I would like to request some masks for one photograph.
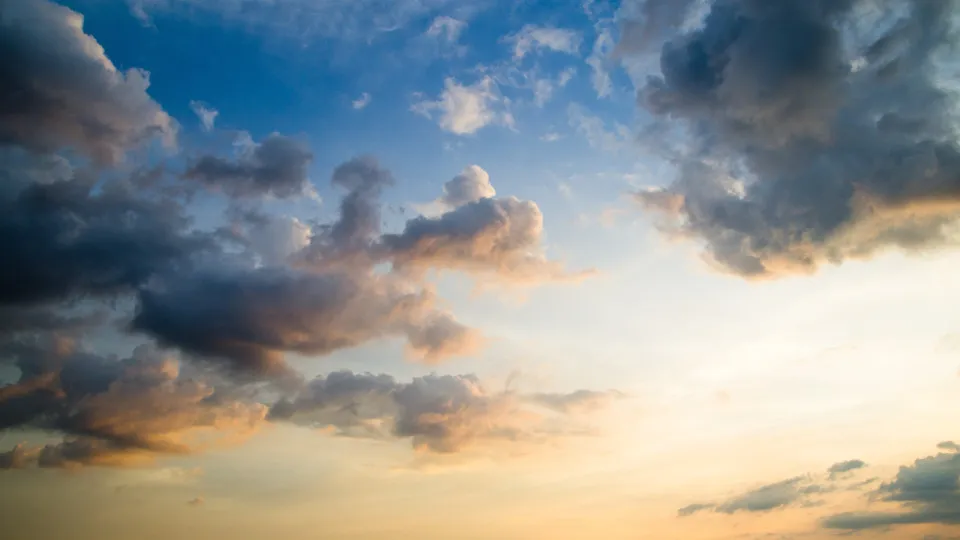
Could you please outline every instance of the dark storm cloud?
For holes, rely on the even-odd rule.
[[[802,476],[763,486],[735,496],[721,503],[702,503],[692,504],[679,510],[678,517],[686,517],[702,511],[711,511],[727,514],[733,514],[739,512],[748,512],[753,513],[770,511],[798,504],[809,503],[811,496],[829,491],[830,487],[813,482],[810,477]]]
[[[104,54],[99,44],[82,30],[83,17],[70,9],[44,0],[10,0],[0,3],[0,144],[19,145],[35,151],[53,151],[63,148],[79,150],[102,163],[118,162],[128,148],[153,135],[161,135],[172,144],[176,131],[175,123],[146,92],[150,75],[140,70],[118,71]]]
[[[869,256],[888,247],[919,249],[951,241],[946,228],[960,213],[960,153],[953,133],[957,118],[954,95],[939,85],[937,55],[957,43],[950,14],[956,4],[950,0],[892,1],[888,18],[871,17],[874,3],[855,0],[716,0],[702,27],[667,42],[661,50],[661,75],[651,77],[639,93],[639,102],[660,120],[682,121],[694,143],[677,154],[678,178],[666,189],[641,192],[636,196],[647,207],[673,216],[680,233],[705,241],[707,258],[721,269],[745,277],[763,277],[815,271],[822,263]]]
[[[276,268],[196,273],[173,277],[154,287],[143,289],[139,296],[139,308],[132,325],[134,329],[150,334],[162,343],[196,354],[225,360],[239,368],[267,374],[284,372],[283,352],[290,351],[313,355],[322,355],[386,336],[407,336],[411,353],[429,362],[472,351],[477,339],[473,331],[455,322],[450,315],[435,308],[433,294],[392,278],[360,272],[307,273]]]
[[[178,202],[167,199],[148,199],[123,186],[111,184],[97,187],[82,178],[48,184],[32,183],[11,199],[0,200],[0,242],[4,247],[4,264],[0,266],[0,304],[25,304],[68,299],[81,295],[99,295],[128,291],[143,284],[157,272],[186,264],[193,254],[213,247],[208,238],[187,232],[190,222]]]
[[[346,436],[410,439],[414,447],[437,453],[452,453],[461,451],[482,441],[498,439],[510,440],[551,435],[543,418],[523,405],[531,400],[526,396],[509,392],[491,392],[473,375],[429,375],[404,383],[388,375],[339,371],[315,378],[292,398],[281,400],[270,409],[269,419],[319,427],[331,427]],[[565,401],[558,393],[558,400]]]
[[[196,180],[213,190],[220,191],[234,198],[256,197],[268,195],[280,198],[288,198],[303,195],[309,191],[308,167],[314,157],[305,145],[289,137],[275,133],[270,135],[237,158],[232,160],[210,155],[201,156],[185,173],[186,178]]]
[[[868,465],[861,460],[858,459],[854,460],[849,460],[836,463],[827,469],[830,479],[835,479],[849,472],[864,468]]]
[[[126,359],[101,357],[76,347],[51,349],[44,354],[61,360],[47,371],[36,374],[24,371],[18,382],[0,388],[0,428],[23,427],[39,428],[62,434],[64,441],[38,448],[19,446],[0,456],[0,462],[9,462],[9,469],[35,462],[42,467],[68,467],[95,464],[114,465],[160,453],[185,453],[194,451],[196,444],[195,435],[241,435],[256,428],[265,415],[265,407],[254,402],[234,400],[228,397],[229,392],[215,386],[197,373],[181,373],[182,367],[176,358],[164,355],[149,346],[140,346]],[[17,362],[22,364],[30,360],[20,358]]]
[[[838,514],[825,518],[822,525],[829,529],[861,530],[888,527],[893,525],[924,524],[938,523],[951,525],[960,524],[960,453],[953,451],[915,460],[912,465],[901,467],[893,481],[881,485],[872,495],[885,501],[899,503],[905,508],[899,512],[859,512]]]

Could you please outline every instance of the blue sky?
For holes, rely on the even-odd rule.
[[[954,0],[568,0],[10,0],[0,10],[0,170],[0,398],[0,507],[10,511],[12,538],[336,538],[497,539],[676,538],[950,538],[957,534],[960,473],[958,365],[960,205],[960,122],[955,65],[960,8]]]

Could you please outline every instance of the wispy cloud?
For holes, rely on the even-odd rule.
[[[357,110],[361,110],[368,106],[372,100],[371,94],[364,92],[356,99],[351,102],[353,109]]]

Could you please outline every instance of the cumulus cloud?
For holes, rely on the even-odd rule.
[[[150,82],[148,73],[135,68],[122,73],[112,64],[97,41],[83,31],[83,17],[70,9],[44,0],[4,2],[0,8],[0,97],[0,144],[19,145],[34,151],[52,151],[67,148],[82,152],[101,163],[113,163],[120,160],[127,149],[155,136],[172,145],[175,141],[176,124],[147,93]]]
[[[707,260],[720,269],[743,277],[758,278],[812,272],[824,264],[866,257],[889,248],[917,250],[954,242],[948,229],[958,215],[960,155],[955,136],[956,110],[955,92],[942,85],[939,57],[956,43],[950,2],[891,1],[890,17],[880,17],[872,1],[794,0],[772,3],[749,0],[715,1],[701,27],[667,41],[660,54],[661,73],[650,78],[637,93],[640,104],[659,119],[683,122],[694,142],[676,150],[677,179],[660,193],[642,192],[636,196],[647,208],[672,215],[674,231],[705,242]],[[683,203],[664,208],[657,202],[675,197]]]
[[[243,370],[266,374],[281,374],[287,371],[282,354],[288,351],[311,355],[322,355],[387,336],[407,336],[412,354],[427,362],[435,362],[448,357],[472,352],[478,343],[476,333],[453,320],[451,315],[435,307],[434,294],[389,276],[350,272],[309,273],[279,268],[262,268],[235,272],[213,271],[174,277],[157,286],[140,290],[138,311],[132,323],[133,328],[155,337],[160,343],[203,356],[221,360]]]
[[[184,174],[185,178],[198,181],[208,188],[219,191],[236,198],[255,197],[267,195],[279,198],[288,198],[303,195],[309,192],[310,186],[308,175],[308,168],[314,155],[301,143],[289,137],[274,133],[265,138],[262,142],[251,147],[238,158],[233,160],[211,155],[204,155],[194,162]]]
[[[485,198],[464,204],[437,217],[420,216],[409,221],[399,234],[384,234],[382,243],[388,258],[397,269],[416,272],[431,269],[449,269],[521,282],[529,282],[583,277],[583,273],[571,274],[558,262],[547,259],[542,250],[543,216],[538,206],[532,201],[523,201],[514,197],[500,198]]]
[[[419,102],[412,106],[412,111],[432,119],[435,114],[439,114],[438,123],[442,129],[458,135],[472,134],[489,125],[498,125],[513,126],[513,117],[508,111],[493,79],[489,77],[486,77],[467,87],[450,78],[445,79],[444,88],[437,100],[433,101],[428,100]]]
[[[203,102],[194,100],[190,102],[190,108],[198,118],[204,131],[212,131],[216,119],[219,114],[218,110],[211,107],[207,104]]]
[[[580,33],[573,30],[551,27],[544,27],[528,24],[516,33],[504,37],[503,41],[513,46],[514,58],[518,60],[533,52],[538,52],[546,50],[573,55],[577,55],[582,39]]]
[[[894,480],[883,484],[871,494],[875,498],[903,505],[904,509],[898,512],[852,512],[833,515],[823,519],[823,526],[828,529],[861,530],[884,528],[896,525],[927,524],[935,523],[953,525],[960,524],[960,455],[955,448],[941,448],[950,451],[917,460],[911,465],[901,467]]]
[[[443,195],[438,199],[438,203],[448,208],[456,208],[465,204],[485,198],[495,197],[496,192],[490,182],[489,174],[483,169],[477,165],[469,165],[459,174],[443,185]]]
[[[137,347],[129,358],[123,360],[98,356],[79,347],[60,347],[44,350],[4,347],[0,361],[23,366],[35,364],[38,351],[60,361],[39,374],[23,369],[20,381],[0,388],[0,427],[35,427],[63,434],[64,441],[34,448],[21,444],[0,456],[2,468],[24,467],[31,464],[57,468],[91,465],[120,465],[147,459],[156,454],[180,454],[198,451],[211,444],[244,436],[255,430],[265,416],[266,408],[260,404],[230,398],[229,388],[219,387],[195,373],[187,373],[175,357],[163,354],[148,346]]]
[[[390,376],[340,371],[315,378],[293,397],[279,401],[271,409],[269,418],[317,427],[332,427],[344,436],[409,439],[415,448],[436,453],[455,453],[486,441],[523,439],[562,433],[549,425],[548,418],[524,406],[527,401],[525,396],[508,392],[490,392],[475,375],[429,375],[404,383]],[[559,409],[555,413],[563,415],[569,410]]]
[[[107,184],[96,189],[94,183],[81,177],[67,181],[29,184],[10,199],[0,199],[0,241],[5,247],[5,262],[0,267],[0,304],[24,304],[73,298],[79,295],[102,295],[128,291],[145,283],[158,272],[188,264],[192,256],[213,247],[208,236],[187,231],[190,223],[179,202],[165,198],[149,197],[144,192],[123,184]]]

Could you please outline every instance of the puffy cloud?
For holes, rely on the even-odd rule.
[[[219,111],[200,101],[190,101],[190,109],[195,113],[199,120],[204,131],[210,131],[213,129],[215,121],[219,114]]]
[[[0,199],[0,241],[5,247],[5,262],[0,268],[0,304],[23,304],[72,298],[82,294],[98,295],[128,291],[143,284],[158,272],[187,264],[194,254],[214,248],[210,239],[199,233],[188,233],[190,222],[179,203],[171,199],[151,197],[130,186],[116,183],[96,186],[82,177],[66,181],[30,184],[12,198]]]
[[[684,122],[694,142],[674,157],[682,163],[676,180],[661,193],[636,194],[648,207],[664,209],[652,199],[683,201],[666,209],[681,233],[705,241],[708,260],[725,271],[753,278],[812,272],[824,263],[868,256],[893,246],[913,251],[954,241],[948,231],[958,214],[960,154],[955,138],[956,110],[954,93],[940,85],[939,54],[955,42],[950,2],[891,1],[890,17],[882,17],[866,0],[794,0],[772,3],[755,0],[722,0],[714,3],[702,26],[667,42],[661,50],[661,74],[650,78],[639,92],[639,102],[658,118]]]
[[[531,201],[523,201],[513,197],[501,198],[484,198],[465,204],[434,218],[422,216],[408,221],[401,233],[383,235],[383,245],[389,259],[398,270],[421,271],[431,269],[450,269],[522,282],[583,277],[582,274],[570,274],[557,262],[548,260],[542,253],[543,216],[538,206]]]
[[[455,208],[481,199],[494,197],[497,193],[490,183],[489,173],[477,165],[469,165],[459,174],[443,185],[443,195],[438,199],[439,203],[449,208]]]
[[[897,512],[852,512],[833,515],[823,519],[823,526],[829,529],[860,530],[882,528],[898,525],[937,523],[955,525],[960,523],[960,454],[954,449],[947,449],[952,451],[916,460],[911,466],[902,466],[893,481],[883,484],[871,494],[873,497],[903,505],[905,510]]]
[[[289,137],[274,133],[265,138],[261,143],[256,144],[236,160],[231,160],[207,154],[196,160],[184,174],[186,178],[199,181],[209,188],[221,191],[229,196],[239,198],[269,195],[279,198],[288,198],[306,194],[310,189],[308,169],[314,155],[301,143]]]
[[[392,376],[340,371],[314,379],[292,398],[281,400],[271,408],[269,419],[319,427],[333,426],[342,436],[408,438],[415,448],[437,453],[459,452],[484,441],[503,439],[512,440],[557,434],[548,424],[549,419],[523,406],[529,401],[525,396],[508,392],[489,392],[474,375],[432,375],[416,378],[406,383],[396,381]],[[558,409],[554,411],[562,415],[569,411]]]
[[[513,45],[515,59],[521,59],[529,53],[546,50],[573,55],[577,54],[583,37],[574,30],[550,27],[542,27],[528,24],[515,34],[504,37],[503,41]]]
[[[429,118],[433,118],[435,112],[439,112],[439,124],[442,129],[458,135],[473,134],[487,125],[498,124],[513,127],[513,119],[500,95],[493,79],[489,77],[484,77],[473,85],[465,86],[450,78],[445,79],[444,89],[436,101],[422,101],[412,105],[412,110]]]
[[[286,373],[283,352],[290,351],[313,355],[322,355],[387,336],[407,336],[412,354],[427,362],[436,362],[447,357],[471,353],[477,345],[476,333],[453,320],[451,315],[435,307],[433,294],[389,276],[345,271],[310,273],[278,268],[263,268],[252,270],[198,272],[172,278],[157,286],[140,290],[138,311],[132,323],[134,329],[150,334],[162,343],[196,354],[221,360],[241,369],[266,374]]]
[[[198,451],[212,443],[246,435],[256,428],[266,415],[266,408],[258,403],[232,398],[230,389],[205,380],[200,373],[185,372],[176,358],[161,354],[149,346],[140,346],[128,359],[105,358],[77,349],[48,353],[60,357],[60,364],[37,376],[25,370],[18,382],[0,388],[0,427],[29,426],[63,433],[64,441],[37,448],[18,446],[0,457],[5,465],[21,467],[34,462],[43,467],[70,467],[86,465],[120,465],[164,453],[177,454]],[[14,357],[14,362],[21,365],[30,362],[30,358]]]
[[[828,471],[830,479],[835,479],[847,473],[866,467],[867,465],[864,461],[857,459],[853,460],[849,460],[836,463],[829,468]]]
[[[120,72],[110,61],[96,40],[83,32],[83,17],[70,9],[44,0],[3,2],[0,6],[0,95],[0,144],[18,145],[36,151],[51,151],[68,148],[85,153],[100,163],[114,163],[121,159],[128,148],[154,136],[160,136],[171,145],[175,140],[176,124],[147,93],[150,82],[147,72],[136,69]]]

